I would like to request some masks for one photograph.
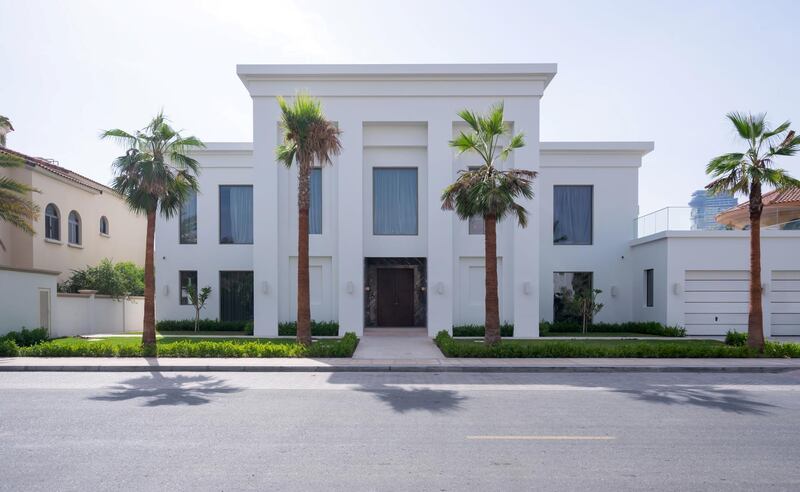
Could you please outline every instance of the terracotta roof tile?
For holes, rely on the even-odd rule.
[[[764,206],[779,204],[792,203],[800,202],[800,187],[790,187],[783,190],[774,190],[764,194],[762,198]],[[747,201],[744,202],[722,213],[745,209],[749,206]]]
[[[44,159],[27,155],[4,147],[0,147],[0,153],[3,153],[21,158],[25,160],[26,164],[44,169],[50,172],[66,179],[101,192],[108,191],[113,191],[109,187],[68,169],[55,164]]]

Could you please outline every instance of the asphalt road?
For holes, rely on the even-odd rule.
[[[0,490],[363,490],[800,490],[800,371],[782,374],[588,373],[557,374],[213,373],[0,373]]]

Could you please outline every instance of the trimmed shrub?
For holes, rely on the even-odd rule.
[[[733,347],[722,344],[712,344],[677,341],[631,341],[610,345],[602,345],[576,341],[547,340],[529,341],[503,341],[491,347],[476,341],[456,341],[445,331],[440,331],[434,340],[446,357],[483,358],[585,358],[589,357],[644,358],[731,358],[753,357],[757,355],[747,347]],[[783,353],[793,353],[791,349],[775,347],[770,354],[781,353],[770,357],[784,356]]]
[[[587,326],[588,333],[628,333],[645,334],[670,337],[684,337],[686,333],[685,328],[665,326],[655,322],[627,322],[623,323],[597,323]],[[549,334],[564,333],[574,334],[583,332],[580,322],[560,322],[554,323],[542,321],[539,326],[541,336]],[[459,325],[453,327],[453,337],[484,337],[484,325]],[[506,323],[501,326],[501,337],[513,337],[514,328],[513,324]]]
[[[776,358],[800,358],[800,343],[782,343],[767,341],[765,341],[764,356]]]
[[[483,325],[468,324],[470,325],[459,325],[453,327],[453,337],[483,337],[485,334],[485,329]],[[512,337],[514,328],[513,324],[505,323],[500,325],[501,337]]]
[[[19,355],[33,357],[115,357],[118,353],[118,348],[107,342],[99,342],[85,341],[81,343],[71,344],[62,344],[55,341],[47,341],[33,346],[20,348]]]
[[[8,333],[0,338],[0,340],[7,340],[14,341],[18,347],[24,347],[31,346],[49,339],[48,332],[46,328],[38,328],[30,330],[23,328],[19,332],[13,331]]]
[[[251,321],[245,325],[244,330],[244,334],[252,336],[254,333],[254,323]]]
[[[747,343],[748,334],[745,332],[738,332],[730,330],[726,333],[725,340],[725,344],[732,346],[743,346]]]
[[[198,331],[245,331],[246,325],[252,322],[244,321],[223,321],[208,319],[200,319],[198,325]],[[164,320],[156,322],[156,329],[159,331],[194,331],[195,327],[195,319],[187,319],[185,320]]]
[[[15,357],[19,355],[19,348],[14,340],[0,339],[0,356],[5,357]]]
[[[335,321],[317,321],[311,320],[311,332],[312,336],[338,336],[339,332],[339,323]],[[296,322],[281,322],[279,325],[278,332],[279,336],[296,336]]]

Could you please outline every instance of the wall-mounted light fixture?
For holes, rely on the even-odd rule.
[[[354,290],[354,284],[352,281],[348,281],[345,288],[347,293],[349,294],[353,294]]]
[[[163,294],[164,296],[168,296],[169,294],[169,285],[164,285],[163,290]]]
[[[532,287],[530,282],[528,281],[527,281],[523,283],[523,293],[526,295],[530,295],[532,292]]]
[[[610,289],[610,294],[612,298],[616,298],[618,296],[619,292],[618,293],[618,288],[616,285],[612,285]]]
[[[678,296],[681,295],[682,291],[683,291],[683,287],[681,283],[674,283],[673,286],[673,291],[674,295]]]
[[[443,282],[437,282],[436,287],[435,285],[436,293],[441,295],[444,294],[445,288]]]
[[[267,281],[263,281],[261,284],[261,289],[262,293],[266,295],[269,294],[269,284]]]

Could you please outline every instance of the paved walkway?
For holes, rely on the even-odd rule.
[[[444,359],[445,357],[429,337],[425,328],[399,328],[395,329],[389,328],[381,328],[379,329],[366,329],[353,356],[353,359],[362,360],[432,360]]]

